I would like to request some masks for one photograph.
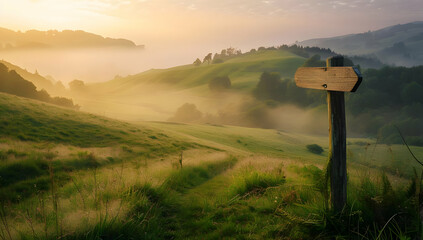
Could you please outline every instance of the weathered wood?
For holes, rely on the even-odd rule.
[[[358,87],[362,81],[362,77],[358,69],[354,67],[328,67],[324,68],[320,67],[302,67],[297,70],[295,74],[295,82],[298,87],[332,91],[349,92],[354,92]]]
[[[346,135],[345,112],[344,92],[336,91],[328,91],[327,96],[328,107],[329,125],[329,166],[331,193],[331,204],[334,211],[339,212],[344,208],[347,198],[347,180],[346,157]],[[337,56],[327,59],[327,67],[340,67],[344,65],[342,56]]]

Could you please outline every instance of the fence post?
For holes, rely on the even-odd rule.
[[[345,110],[344,92],[332,91],[327,91],[328,114],[329,120],[329,160],[328,169],[330,176],[330,196],[332,208],[335,212],[340,212],[345,206],[347,198],[347,180],[346,157],[346,133]],[[335,57],[328,58],[326,63],[328,67],[340,67],[344,66],[344,58],[341,56],[333,56]]]

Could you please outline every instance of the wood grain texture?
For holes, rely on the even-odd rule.
[[[347,196],[347,179],[346,156],[346,136],[345,111],[344,92],[328,91],[327,99],[328,97],[329,133],[329,149],[330,175],[331,197],[332,208],[337,212],[341,211],[346,204]]]
[[[295,82],[298,87],[332,91],[349,92],[354,92],[358,87],[362,81],[362,77],[358,69],[354,67],[328,67],[324,68],[320,67],[303,67],[298,69],[295,74]]]
[[[331,203],[332,209],[336,212],[342,211],[347,201],[347,179],[346,156],[346,133],[345,110],[344,92],[338,91],[328,91],[327,96],[329,123],[329,160],[330,182]],[[327,67],[338,68],[343,68],[343,57],[339,56],[327,59]]]

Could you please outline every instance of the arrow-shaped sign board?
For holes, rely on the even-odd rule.
[[[315,89],[331,91],[350,92],[355,92],[359,86],[362,80],[362,77],[360,72],[357,68],[353,67],[301,67],[296,71],[295,76],[295,82],[298,87]]]
[[[295,74],[295,82],[298,87],[322,90],[327,90],[328,111],[329,121],[329,160],[328,171],[330,171],[330,195],[332,207],[335,212],[340,212],[344,209],[347,199],[347,179],[346,156],[346,135],[345,112],[345,105],[344,92],[355,92],[358,88],[362,80],[361,73],[356,67],[344,67],[344,57],[340,56],[335,56],[327,59],[326,63],[327,67],[303,67],[298,69]]]

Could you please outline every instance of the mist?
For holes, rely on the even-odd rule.
[[[326,135],[328,130],[327,106],[320,106],[313,108],[303,108],[290,104],[281,104],[273,105],[256,99],[248,93],[242,93],[232,90],[228,90],[215,93],[211,92],[205,87],[177,90],[171,86],[160,84],[150,84],[146,83],[134,89],[114,94],[95,95],[95,91],[100,91],[97,85],[87,85],[87,92],[79,93],[73,92],[73,97],[81,107],[81,110],[91,112],[113,118],[129,121],[165,121],[206,124],[231,125],[275,129],[290,132],[318,135]]]
[[[158,47],[142,49],[115,48],[110,47],[108,48],[89,48],[67,49],[39,49],[8,51],[1,52],[2,59],[26,69],[28,71],[33,73],[37,71],[41,76],[52,76],[55,80],[59,80],[66,84],[75,79],[82,80],[89,83],[96,82],[103,82],[113,79],[117,76],[124,76],[136,74],[154,68],[167,68],[178,65],[191,63],[198,57],[202,57],[202,55],[195,51],[189,51],[179,48],[163,48]]]

